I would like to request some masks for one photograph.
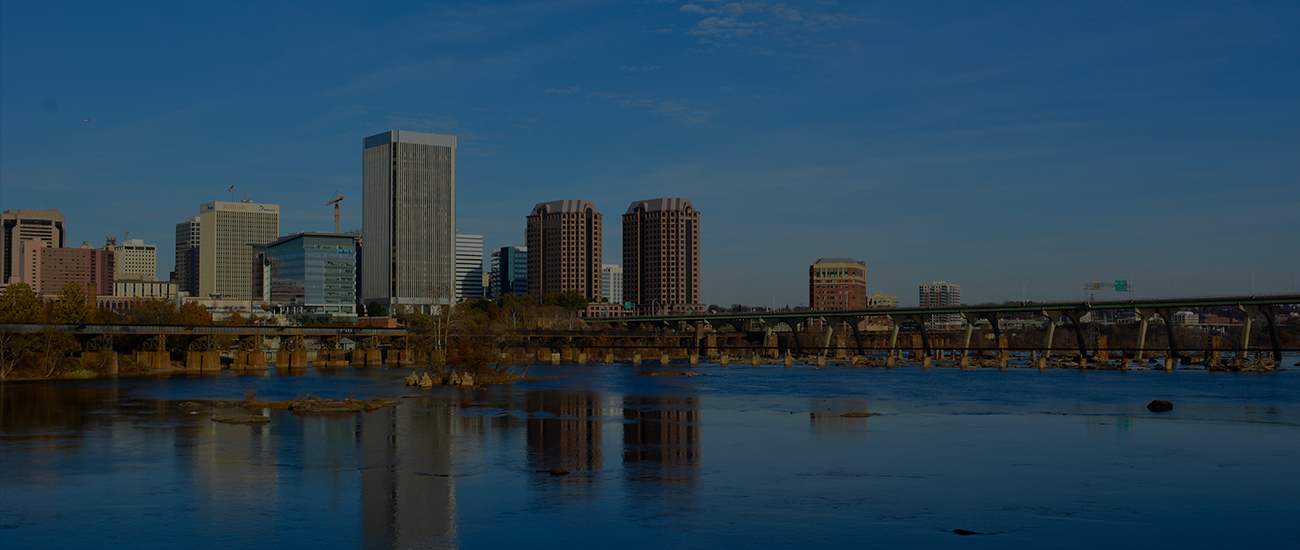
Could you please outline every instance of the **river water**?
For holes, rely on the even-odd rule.
[[[258,374],[13,383],[0,386],[0,544],[5,548],[467,548],[968,547],[972,548],[1229,547],[1300,547],[1300,368],[1264,373],[1131,371],[794,368],[705,365],[682,377],[685,366],[531,366],[526,381],[480,390],[406,388],[401,380],[410,370],[388,369]],[[273,421],[255,426],[211,422],[243,411],[181,408],[186,400],[239,399],[249,390],[265,401],[311,395],[338,398],[406,397],[401,406],[345,416],[297,415],[287,411],[264,411]],[[1153,414],[1144,407],[1153,398],[1172,401],[1173,411]],[[865,419],[838,416],[846,411],[878,413]],[[552,467],[567,468],[569,475],[551,476]]]

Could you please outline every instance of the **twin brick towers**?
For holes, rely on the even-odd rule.
[[[391,310],[395,305],[421,309],[452,302],[456,259],[456,137],[411,131],[391,131],[363,139],[363,223],[364,251],[361,259],[362,303],[377,302]],[[623,216],[623,299],[639,314],[662,314],[697,312],[703,309],[700,298],[700,213],[687,198],[661,198],[632,202]],[[603,230],[602,215],[589,200],[560,200],[536,204],[526,218],[527,293],[537,298],[556,292],[576,292],[593,301],[601,300]]]

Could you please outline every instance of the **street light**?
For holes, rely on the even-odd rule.
[[[1025,292],[1025,286],[1026,286],[1028,281],[1027,281],[1023,283],[1022,284],[1022,305],[1025,305],[1027,302]]]
[[[1255,275],[1258,271],[1253,271],[1251,277],[1251,296],[1254,297],[1255,295]]]

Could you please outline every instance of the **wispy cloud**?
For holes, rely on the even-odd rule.
[[[698,0],[703,3],[690,2],[679,7],[678,12],[702,17],[694,26],[686,30],[686,34],[700,37],[703,42],[716,44],[721,40],[768,34],[780,35],[787,38],[800,38],[795,42],[807,44],[813,41],[798,35],[834,30],[862,23],[868,20],[846,13],[820,11],[816,9],[800,9],[783,2],[771,3],[764,1],[734,2]],[[764,48],[760,53],[775,53]]]
[[[706,107],[689,102],[669,99],[663,99],[647,95],[593,91],[582,91],[576,86],[563,89],[547,88],[543,90],[544,93],[568,95],[582,92],[584,97],[609,101],[624,107],[638,108],[654,115],[666,117],[688,125],[693,125],[707,123],[714,113]]]

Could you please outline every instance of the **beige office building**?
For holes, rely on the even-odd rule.
[[[199,219],[199,297],[206,298],[217,296],[224,300],[248,300],[252,299],[254,246],[278,240],[279,227],[278,222],[279,205],[252,203],[245,198],[245,202],[231,202],[215,201],[201,205]]]
[[[562,200],[536,204],[527,218],[526,237],[528,272],[527,277],[528,293],[540,301],[545,295],[557,292],[577,292],[590,300],[599,301],[602,293],[601,275],[602,265],[602,214],[597,211],[590,200]]]
[[[639,314],[674,314],[698,312],[703,310],[700,297],[700,214],[689,200],[684,198],[661,198],[633,202],[623,216],[623,288],[624,300],[632,303]]]
[[[115,279],[126,279],[138,281],[154,281],[156,277],[156,246],[151,244],[145,244],[142,239],[130,239],[119,245],[112,246],[115,253]]]
[[[0,225],[3,231],[3,238],[0,242],[0,260],[3,264],[0,274],[0,284],[7,284],[11,277],[21,277],[22,245],[24,241],[36,239],[44,242],[46,247],[57,249],[66,247],[65,218],[56,210],[35,210],[17,209],[4,211],[0,216]]]

